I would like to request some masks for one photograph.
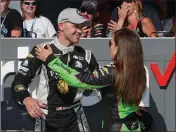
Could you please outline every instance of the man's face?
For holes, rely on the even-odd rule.
[[[1,0],[1,13],[7,10],[9,5],[9,0]]]
[[[81,11],[81,15],[86,19],[89,19],[91,22],[94,18],[95,14],[96,13],[92,11],[88,8],[81,8],[80,13]]]
[[[25,2],[21,3],[21,7],[23,11],[23,13],[34,14],[35,14],[36,8],[36,3],[37,5],[36,1],[32,0],[25,0],[23,1]]]
[[[81,24],[75,24],[68,22],[66,22],[62,24],[62,31],[66,39],[70,41],[71,43],[75,43],[74,44],[79,42],[82,32],[82,29],[83,25]]]

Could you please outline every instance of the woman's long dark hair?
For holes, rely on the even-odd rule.
[[[139,36],[134,32],[129,29],[125,28],[122,29],[117,31],[114,35],[114,40],[118,47],[118,50],[116,55],[114,58],[115,65],[117,74],[116,75],[116,80],[115,87],[117,92],[117,96],[120,97],[123,103],[131,105],[139,105],[140,101],[141,101],[142,95],[146,87],[146,72],[144,66],[143,51],[141,42]]]

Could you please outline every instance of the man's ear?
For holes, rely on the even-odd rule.
[[[59,31],[63,31],[64,27],[64,24],[63,23],[59,23],[58,26]]]

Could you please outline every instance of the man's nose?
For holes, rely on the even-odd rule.
[[[33,8],[33,5],[30,4],[28,7]]]
[[[82,11],[82,15],[88,15],[87,11],[83,12]]]

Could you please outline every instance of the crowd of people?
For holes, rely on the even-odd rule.
[[[69,7],[61,11],[58,16],[57,23],[57,29],[55,29],[50,20],[42,15],[38,12],[38,0],[21,0],[20,4],[22,15],[17,10],[9,8],[10,0],[1,0],[1,37],[20,37],[43,38],[53,38],[53,40],[45,43],[34,46],[30,53],[21,64],[12,84],[12,91],[17,102],[25,107],[30,116],[36,120],[34,131],[83,132],[98,132],[102,131],[107,132],[130,131],[148,131],[152,129],[152,124],[153,120],[151,116],[144,108],[139,106],[144,92],[146,88],[146,69],[144,63],[143,51],[140,37],[159,37],[158,30],[150,17],[145,15],[142,0],[123,0],[120,6],[114,9],[115,13],[111,16],[116,17],[104,24],[98,19],[101,15],[99,3],[97,0],[84,0],[79,9]],[[113,63],[100,69],[96,59],[90,50],[86,50],[78,44],[81,38],[108,37],[112,37],[109,43],[111,59]],[[104,100],[108,100],[108,103],[104,104],[105,107],[102,119],[99,122],[100,125],[103,120],[104,123],[99,131],[95,130],[88,121],[80,100],[85,94],[89,95],[94,92]],[[36,90],[36,98],[32,97],[28,90],[31,83],[36,74],[40,75],[39,86]],[[176,18],[173,16],[173,24],[172,28],[168,30],[171,36],[175,36],[176,32]],[[43,127],[42,122],[45,122],[45,127]]]
[[[173,22],[168,23],[167,21],[162,22],[159,15],[155,9],[148,5],[143,4],[142,0],[121,0],[121,4],[117,7],[113,8],[113,12],[108,10],[112,10],[112,8],[108,7],[108,4],[101,4],[100,0],[93,0],[92,2],[93,4],[88,3],[84,0],[81,6],[78,10],[80,11],[81,15],[88,19],[93,23],[91,27],[83,27],[83,33],[81,37],[107,37],[111,36],[114,31],[118,30],[123,27],[127,27],[128,28],[136,31],[142,37],[160,37],[160,34],[156,34],[159,32],[168,32],[167,36],[164,33],[163,37],[171,36],[175,36],[175,31],[174,27],[175,23],[175,15],[169,20]],[[55,29],[51,21],[40,13],[39,2],[38,0],[21,0],[20,3],[21,11],[21,15],[17,10],[9,8],[10,0],[1,0],[1,37],[21,37],[44,38],[51,38],[57,35],[57,29]],[[105,7],[110,8],[111,9],[107,9]],[[101,10],[106,9],[106,11]]]

